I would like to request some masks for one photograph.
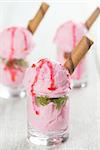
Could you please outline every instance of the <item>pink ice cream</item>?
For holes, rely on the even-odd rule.
[[[33,37],[31,33],[26,29],[22,27],[11,27],[7,29],[6,29],[2,32],[0,34],[0,57],[8,59],[12,59],[14,58],[19,59],[26,58],[26,57],[32,50],[34,46],[33,39]]]
[[[65,52],[70,53],[80,40],[84,34],[85,35],[87,32],[87,30],[84,24],[80,23],[81,24],[77,24],[71,21],[69,21],[65,23],[59,27],[57,31],[55,36],[54,41],[56,43],[57,47],[57,58],[60,63],[63,64],[65,60],[64,58],[64,54]],[[82,75],[82,74],[84,71],[84,61],[86,60],[82,60],[81,62],[76,69],[73,75],[73,78],[76,79],[80,79]]]
[[[33,40],[33,36],[32,35],[27,29],[20,27],[11,27],[7,29],[0,33],[0,57],[1,61],[0,66],[0,82],[4,84],[4,85],[15,86],[22,84],[22,83],[26,69],[26,68],[18,66],[17,68],[10,67],[6,66],[6,62],[10,60],[17,59],[17,60],[22,59],[24,59],[25,60],[27,56],[32,50],[34,46]]]
[[[32,65],[26,72],[25,79],[24,77],[24,82],[27,92],[29,100],[28,101],[28,112],[29,124],[34,128],[42,132],[57,131],[63,130],[67,128],[68,126],[69,107],[69,103],[68,100],[64,106],[63,104],[60,110],[58,110],[53,102],[51,102],[45,106],[38,106],[36,103],[36,97],[43,96],[41,97],[56,98],[62,97],[66,95],[67,95],[71,87],[70,88],[71,84],[70,75],[68,71],[63,66],[58,63],[52,62],[50,60],[46,59],[42,59],[37,63]]]

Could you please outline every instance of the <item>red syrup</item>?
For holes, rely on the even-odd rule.
[[[28,48],[28,44],[27,37],[24,31],[21,31],[23,35],[24,39],[24,43],[25,47],[21,50],[26,51]]]
[[[33,63],[32,68],[36,67],[35,63],[34,65]]]
[[[8,33],[11,29],[12,30],[11,35],[11,51],[9,57],[9,61],[13,60],[14,50],[15,52],[14,45],[15,35],[17,28],[15,27],[11,28],[8,28]],[[16,76],[18,71],[23,72],[21,68],[19,68],[9,67],[5,66],[4,70],[8,70],[10,74],[12,82],[15,82],[16,80]],[[22,31],[21,31],[23,35],[24,39],[24,43],[25,47],[24,46],[23,50],[27,50],[28,46],[27,42],[28,44],[27,39],[25,33]]]
[[[12,32],[11,33],[11,51],[9,57],[10,60],[12,60],[14,53],[14,39],[16,30],[17,29],[13,27],[12,29],[11,27]],[[9,28],[8,32],[10,30]]]
[[[4,70],[7,71],[8,70],[11,76],[11,79],[14,83],[16,80],[16,73],[17,75],[16,69],[15,69],[12,67],[8,68],[10,67],[5,66]]]
[[[56,90],[54,78],[54,75],[52,63],[49,61],[47,62],[50,72],[50,78],[51,82],[50,87],[47,88],[52,91]]]
[[[8,31],[12,30],[11,35],[11,51],[9,56],[9,60],[10,62],[13,58],[14,50],[14,38],[16,30],[16,27],[12,27],[14,28],[9,28]],[[9,67],[5,66],[4,70],[8,70],[10,74],[11,78],[11,79],[14,83],[16,79],[16,72],[17,74],[16,69],[12,68],[14,67]]]
[[[35,95],[34,88],[35,84],[37,83],[40,72],[42,68],[45,63],[47,64],[50,71],[50,81],[51,79],[50,87],[47,88],[52,91],[55,90],[56,90],[55,84],[54,77],[53,67],[51,62],[45,59],[41,59],[43,60],[40,60],[40,64],[37,69],[36,72],[37,72],[33,83],[31,86],[31,92],[33,97]],[[32,65],[32,67],[33,67],[33,66]]]
[[[40,112],[39,111],[35,111],[36,115],[40,115]]]
[[[36,75],[32,85],[31,86],[31,93],[33,98],[35,95],[36,95],[34,91],[34,87],[37,82],[38,82],[38,78],[41,70],[44,64],[46,63],[50,71],[50,78],[51,82],[50,83],[50,87],[48,87],[48,91],[49,90],[53,91],[56,90],[54,77],[53,66],[51,62],[45,59],[43,59],[38,62],[40,63],[36,70]],[[34,105],[34,101],[32,102],[33,104],[33,106],[35,109]],[[35,111],[37,115],[37,110],[35,110]],[[33,64],[32,67],[35,67]],[[39,112],[38,113],[39,115]]]

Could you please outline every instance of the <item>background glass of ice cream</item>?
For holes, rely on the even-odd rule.
[[[92,25],[98,17],[100,13],[100,9],[98,6],[86,21],[83,25],[83,23],[75,23],[72,21],[68,21],[63,24],[58,28],[55,36],[54,41],[56,44],[58,48],[57,49],[57,55],[58,61],[62,64],[65,62],[68,57],[68,56],[70,53],[74,48],[80,40],[82,37],[82,36],[86,34],[91,27]],[[76,88],[85,87],[87,84],[87,61],[86,57],[82,59],[80,63],[75,70],[72,76],[73,82],[73,87]]]
[[[0,50],[1,48],[0,55],[1,59],[0,66],[0,85],[1,89],[0,96],[2,98],[21,98],[25,96],[25,90],[23,86],[23,80],[25,72],[28,66],[28,63],[26,59],[26,56],[33,50],[34,46],[33,37],[30,32],[26,29],[21,27],[11,27],[4,30],[4,31],[0,33]]]
[[[10,98],[21,98],[25,96],[25,92],[23,84],[23,80],[25,72],[28,66],[28,61],[27,63],[26,57],[33,49],[34,48],[33,35],[37,28],[44,16],[49,7],[49,5],[45,3],[42,3],[34,18],[29,21],[27,28],[17,27],[11,27],[6,29],[2,32],[0,34],[0,47],[1,49],[0,54],[1,58],[0,69],[0,79],[1,85],[0,85],[2,92],[1,90],[0,97],[3,98],[7,99]]]

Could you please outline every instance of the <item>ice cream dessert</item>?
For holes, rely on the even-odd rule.
[[[30,106],[29,115],[29,120],[30,124],[34,126],[34,128],[43,132],[54,131],[64,130],[68,125],[68,116],[69,108],[68,103],[70,102],[67,102],[68,98],[66,95],[70,89],[70,75],[68,70],[67,70],[62,66],[58,63],[52,62],[50,60],[46,59],[43,59],[38,62],[39,63],[34,64],[27,70],[25,80],[25,85],[27,88],[27,92],[30,100],[28,102],[29,108]],[[48,114],[48,117],[45,116],[45,114]],[[56,125],[59,124],[58,126]]]
[[[70,53],[76,45],[79,42],[83,35],[87,33],[87,30],[84,24],[77,24],[72,21],[69,21],[65,23],[59,27],[56,33],[56,35],[54,41],[57,45],[59,47],[58,52],[58,61],[61,62],[62,65],[66,59],[67,55],[65,52]]]
[[[65,140],[68,136],[68,131],[69,111],[69,103],[68,94],[71,88],[71,75],[73,72],[75,68],[83,57],[93,43],[87,38],[83,36],[82,42],[81,40],[79,44],[76,48],[75,51],[73,51],[64,64],[65,65],[62,65],[57,62],[52,61],[48,59],[42,59],[27,69],[24,80],[24,85],[25,85],[28,97],[28,138],[31,142],[35,143],[35,141],[41,141],[43,145],[44,141],[52,143],[61,142]]]
[[[13,27],[6,29],[0,33],[0,56],[1,60],[0,67],[0,83],[3,83],[5,85],[16,86],[22,84],[22,79],[23,81],[24,74],[28,65],[27,61],[26,60],[27,55],[33,50],[34,46],[33,37],[31,33],[26,29],[21,27]]]
[[[28,66],[27,57],[34,48],[33,35],[48,9],[49,6],[45,3],[42,3],[42,4],[36,15],[33,19],[29,21],[27,28],[19,27],[10,27],[6,29],[2,32],[0,34],[0,84],[4,85],[2,86],[8,86],[6,87],[12,90],[9,90],[14,92],[11,92],[11,95],[15,95],[16,98],[18,94],[17,90],[20,91],[23,86],[23,80],[25,73],[26,70]],[[2,97],[1,94],[0,96]],[[17,95],[16,93],[17,91]]]
[[[67,22],[60,26],[60,27],[57,31],[55,39],[55,41],[58,47],[57,56],[58,61],[62,64],[65,62],[68,55],[80,40],[84,34],[85,35],[87,32],[87,30],[84,24],[77,24],[71,21],[69,21]],[[78,66],[73,74],[72,78],[75,79],[79,80],[79,78],[80,80],[82,76],[85,69],[84,66],[85,68],[84,62],[85,64],[85,60],[86,59],[82,60]]]
[[[68,21],[61,25],[58,29],[55,36],[54,41],[57,46],[57,58],[60,63],[63,64],[66,60],[69,54],[74,48],[80,40],[84,34],[85,36],[86,34],[98,16],[100,12],[100,9],[98,8],[97,8],[85,23],[76,23],[72,21]],[[83,84],[87,83],[86,82],[85,80],[86,76],[86,65],[87,67],[86,60],[86,56],[85,58],[81,60],[81,61],[75,70],[72,76],[72,78],[74,81],[74,87],[80,87],[82,83],[83,82],[84,82]]]

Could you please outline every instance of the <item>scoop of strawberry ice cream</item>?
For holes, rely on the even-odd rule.
[[[73,48],[74,46],[75,48],[75,45],[79,42],[83,35],[87,33],[87,30],[84,24],[80,23],[81,24],[77,24],[71,21],[69,21],[65,23],[59,27],[57,31],[55,36],[54,41],[58,47],[62,50],[67,52],[71,52]]]
[[[53,62],[47,59],[42,59],[37,63],[32,65],[26,72],[25,78],[24,79],[24,83],[26,87],[28,94],[29,95],[33,96],[35,95],[42,96],[46,96],[52,98],[56,97],[60,97],[66,95],[70,89],[71,84],[70,75],[68,71],[68,70],[65,69],[61,64]]]
[[[57,31],[55,36],[54,41],[57,47],[57,60],[62,64],[64,63],[67,57],[68,53],[70,53],[75,47],[81,39],[83,35],[85,35],[88,31],[85,26],[84,24],[80,23],[78,24],[71,21],[69,21],[65,23],[59,27]],[[84,58],[77,67],[74,72],[72,76],[72,79],[80,80],[82,77],[85,70],[84,68],[85,68],[84,64],[85,66],[84,60],[85,62],[85,58]],[[65,53],[66,51],[66,55],[65,57]]]
[[[0,57],[8,59],[12,59],[15,58],[17,59],[24,58],[30,53],[34,46],[33,37],[31,33],[26,29],[22,27],[11,27],[7,29],[6,29],[2,32],[0,34]]]

